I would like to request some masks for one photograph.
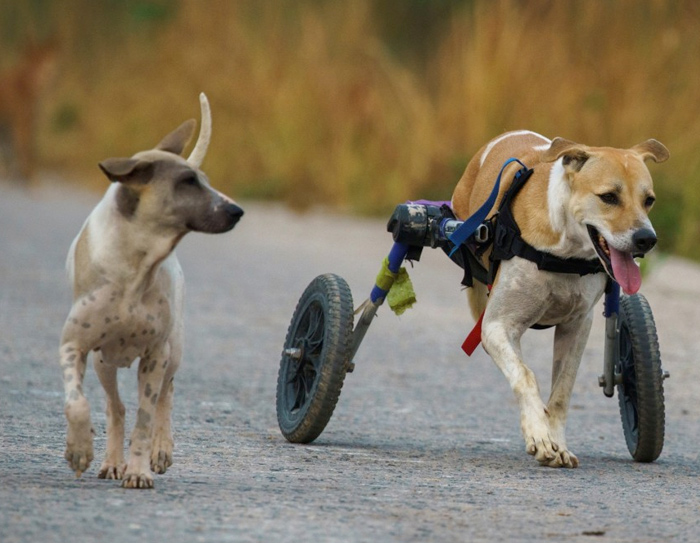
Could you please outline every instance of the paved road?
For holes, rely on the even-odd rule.
[[[331,270],[346,277],[359,304],[365,297],[390,242],[382,221],[355,219],[316,212],[299,216],[273,205],[247,204],[244,220],[232,233],[220,236],[189,235],[177,250],[188,280],[186,360],[177,377],[175,418],[176,462],[151,491],[122,490],[117,483],[95,478],[105,443],[102,393],[91,367],[85,391],[91,401],[96,432],[96,461],[82,478],[76,481],[63,459],[65,432],[57,351],[59,333],[71,299],[62,266],[68,246],[98,196],[49,182],[28,194],[0,182],[0,542],[166,541],[174,543],[241,541],[277,542],[432,541],[697,541],[699,531],[700,369],[700,267],[673,258],[658,263],[643,287],[656,315],[664,364],[673,377],[666,382],[667,436],[661,459],[647,466],[632,462],[624,442],[616,399],[605,399],[596,382],[602,367],[603,322],[596,322],[575,389],[569,425],[569,445],[582,462],[579,470],[540,469],[521,443],[516,405],[505,381],[481,349],[469,360],[458,349],[471,324],[459,285],[460,271],[438,253],[429,251],[412,272],[419,305],[399,318],[383,307],[356,359],[357,369],[348,378],[332,421],[317,441],[309,446],[288,445],[277,429],[274,400],[280,349],[296,301],[312,277]],[[551,332],[530,332],[523,348],[547,395]],[[135,410],[135,374],[121,371],[121,386],[131,427]]]

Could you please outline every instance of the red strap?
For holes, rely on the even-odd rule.
[[[466,356],[471,356],[478,345],[480,344],[481,340],[482,323],[484,314],[483,311],[474,327],[467,337],[462,345],[462,349],[468,355]]]
[[[485,309],[480,316],[474,327],[465,340],[462,345],[462,349],[468,356],[472,355],[476,348],[481,342],[482,323],[485,311]],[[489,284],[487,286],[489,293],[493,286]]]

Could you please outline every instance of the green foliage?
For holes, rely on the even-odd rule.
[[[153,145],[184,119],[198,116],[197,93],[205,90],[212,104],[214,133],[205,168],[215,185],[237,196],[280,199],[298,207],[323,204],[358,213],[387,213],[399,201],[414,198],[448,199],[470,156],[492,137],[506,130],[525,128],[590,144],[628,147],[654,136],[672,151],[668,163],[652,166],[658,199],[652,215],[663,249],[700,259],[700,183],[700,161],[696,157],[700,142],[700,12],[695,1],[626,0],[552,2],[548,0],[324,0],[0,0],[0,68],[11,66],[26,43],[55,37],[61,48],[60,75],[46,91],[38,119],[40,156],[46,165],[78,172],[89,168],[89,178],[101,179],[93,164],[107,156],[126,155]]]

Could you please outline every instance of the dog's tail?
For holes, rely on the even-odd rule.
[[[199,135],[196,144],[187,160],[188,163],[197,168],[201,166],[208,149],[211,138],[211,113],[209,103],[206,95],[202,92],[200,95],[201,117],[201,125]]]
[[[467,289],[467,293],[470,309],[474,320],[477,321],[486,308],[488,290],[485,285],[475,280],[473,287]]]

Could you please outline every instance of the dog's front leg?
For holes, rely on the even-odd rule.
[[[568,450],[566,443],[565,430],[570,399],[583,352],[589,335],[592,323],[592,315],[589,311],[587,315],[573,321],[557,325],[555,330],[554,347],[554,356],[552,372],[552,387],[550,397],[547,405],[552,434],[559,447],[556,457],[547,464],[553,467],[578,467],[579,463],[578,458]]]
[[[98,474],[98,478],[122,480],[126,465],[124,458],[124,428],[125,408],[119,397],[117,377],[117,366],[105,363],[99,352],[94,359],[94,366],[99,379],[105,391],[106,399],[107,439],[105,459],[101,466]]]
[[[82,350],[76,341],[67,340],[64,335],[60,349],[60,364],[63,376],[65,398],[64,411],[68,424],[65,457],[78,478],[87,470],[93,458],[93,431],[90,414],[90,406],[83,393],[82,385],[86,367],[87,353]]]
[[[126,488],[152,488],[154,483],[150,463],[156,406],[168,363],[168,348],[163,348],[152,351],[140,360],[138,372],[138,387],[139,405],[136,423],[131,435],[129,451],[129,459],[122,486]]]
[[[547,410],[542,399],[534,373],[524,364],[520,344],[520,338],[530,324],[537,321],[542,312],[542,301],[536,299],[536,294],[516,283],[524,279],[507,280],[502,281],[493,289],[484,316],[482,331],[483,346],[507,379],[515,395],[520,409],[521,427],[528,454],[535,456],[536,460],[542,464],[547,464],[556,458],[559,446],[551,432]]]
[[[534,456],[539,463],[547,464],[556,458],[559,445],[555,442],[549,425],[547,409],[542,400],[534,373],[523,363],[520,347],[520,336],[522,332],[516,332],[512,327],[497,321],[483,324],[482,340],[485,348],[508,381],[515,395],[520,409],[521,429],[525,441],[527,453]]]
[[[182,356],[182,335],[181,330],[171,337],[170,358],[165,369],[165,374],[156,407],[156,414],[151,457],[151,468],[155,473],[162,474],[172,465],[173,445],[174,447],[171,425],[171,418],[174,390],[174,376],[180,364]]]

